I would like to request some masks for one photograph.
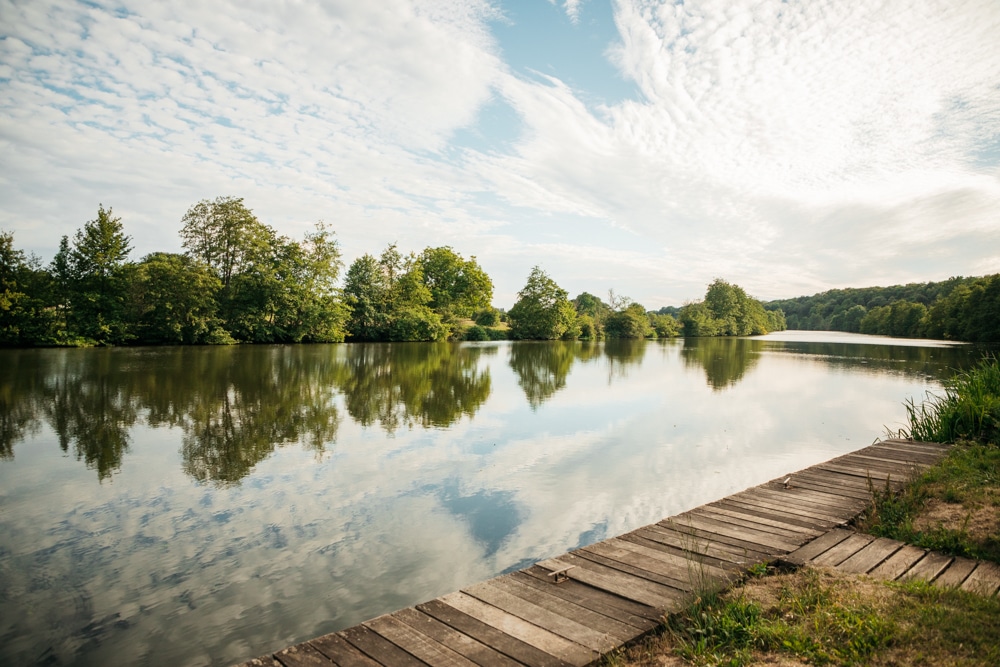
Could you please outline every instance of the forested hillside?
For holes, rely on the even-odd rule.
[[[954,277],[944,281],[891,286],[832,290],[814,295],[765,303],[767,310],[780,310],[784,312],[789,329],[829,330],[906,337],[919,337],[976,342],[1000,342],[1000,273],[981,277]]]

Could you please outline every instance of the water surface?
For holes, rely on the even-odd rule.
[[[865,445],[902,424],[904,400],[938,388],[942,379],[979,358],[980,348],[816,332],[788,332],[763,338],[581,343],[361,344],[346,345],[0,351],[0,664],[226,665],[338,629],[651,522]]]

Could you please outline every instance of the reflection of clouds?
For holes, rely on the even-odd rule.
[[[17,637],[0,648],[0,657],[32,660],[52,645],[52,656],[79,664],[161,662],[188,664],[232,662],[449,592],[508,568],[567,551],[587,539],[620,533],[869,443],[889,420],[902,417],[901,399],[923,392],[922,380],[829,365],[805,355],[762,354],[754,371],[724,392],[712,392],[701,369],[685,370],[679,342],[646,343],[642,364],[630,365],[626,376],[610,372],[615,360],[601,355],[573,365],[563,388],[533,410],[509,365],[510,343],[497,346],[498,354],[480,357],[476,370],[492,377],[492,393],[475,414],[444,429],[400,429],[390,438],[378,424],[367,428],[345,418],[320,455],[306,445],[277,448],[236,487],[193,483],[180,467],[181,428],[133,430],[133,447],[112,483],[96,484],[91,473],[71,458],[50,458],[59,451],[50,430],[16,446],[16,466],[0,463],[0,601],[0,637]],[[332,405],[344,416],[343,396],[335,396]]]

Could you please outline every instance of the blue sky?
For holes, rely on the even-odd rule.
[[[1000,272],[1000,4],[993,0],[728,0],[681,2],[646,0],[399,0],[278,3],[0,0],[0,229],[15,233],[15,245],[50,260],[61,238],[94,217],[99,203],[112,207],[133,238],[135,260],[156,250],[179,251],[180,217],[199,199],[240,195],[263,222],[296,239],[322,219],[336,230],[346,262],[395,242],[405,251],[444,244],[478,260],[494,279],[496,306],[510,307],[533,265],[539,265],[570,293],[624,294],[652,309],[700,298],[710,280],[721,276],[768,300],[841,287],[892,284]]]

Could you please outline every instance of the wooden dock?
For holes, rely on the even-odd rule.
[[[799,563],[811,562],[893,577],[947,575],[970,587],[977,586],[979,567],[962,559],[926,559],[924,551],[840,529],[865,509],[871,496],[870,486],[899,488],[910,476],[940,459],[948,451],[944,445],[890,439],[621,535],[422,603],[242,664],[291,667],[500,666],[556,667],[583,666],[655,628],[663,616],[683,609],[695,591],[728,586],[753,565],[782,559]],[[988,566],[980,573],[985,581],[994,572]]]

